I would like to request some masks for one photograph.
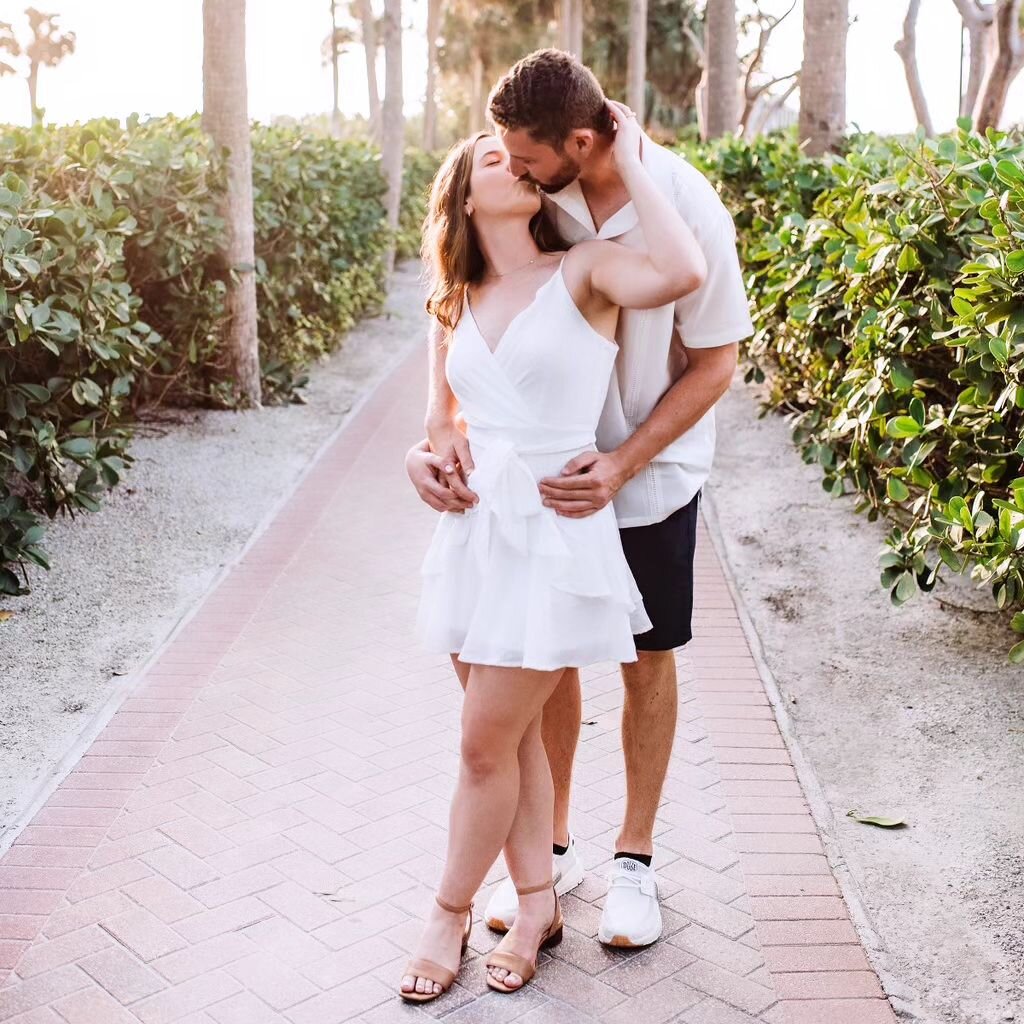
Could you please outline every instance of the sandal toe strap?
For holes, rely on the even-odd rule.
[[[516,954],[505,952],[494,952],[488,956],[485,962],[485,966],[502,968],[521,977],[524,983],[532,977],[536,970],[533,964],[525,958]]]
[[[449,969],[428,959],[417,958],[409,961],[404,974],[415,977],[422,977],[441,985],[445,989],[449,988],[455,979],[455,973]]]

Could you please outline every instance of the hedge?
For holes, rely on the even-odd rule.
[[[748,380],[768,381],[764,409],[786,411],[805,461],[821,464],[823,486],[831,495],[857,494],[856,511],[890,521],[879,579],[896,605],[933,588],[945,570],[966,574],[991,592],[997,608],[1012,611],[1011,628],[1024,634],[1024,473],[1024,139],[992,130],[980,137],[964,120],[956,133],[938,139],[851,137],[842,156],[820,161],[803,156],[791,136],[772,136],[748,145],[733,138],[685,152],[717,184],[735,216],[757,331],[745,346]],[[1024,661],[1023,640],[1009,651],[1013,662]]]
[[[225,371],[220,343],[226,274],[218,256],[225,228],[217,213],[224,184],[223,161],[193,119],[98,120],[71,127],[0,128],[0,486],[0,593],[27,593],[26,563],[48,568],[41,517],[97,510],[103,491],[116,485],[130,463],[131,424],[141,407],[167,403],[232,407],[239,399]],[[294,129],[253,127],[257,279],[264,401],[300,401],[308,364],[331,351],[359,317],[378,309],[383,295],[383,255],[389,241],[382,202],[385,187],[376,151],[361,142],[343,142]],[[437,160],[412,153],[397,243],[399,253],[414,252],[425,188]]]

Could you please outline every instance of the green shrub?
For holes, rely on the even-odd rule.
[[[342,142],[326,136],[303,135],[290,129],[259,126],[253,134],[253,163],[259,329],[266,399],[297,399],[307,365],[336,348],[339,336],[350,329],[361,316],[378,308],[384,293],[383,255],[387,246],[383,194],[385,190],[378,152],[362,142]]]
[[[233,406],[237,399],[221,346],[227,268],[220,263],[224,226],[218,214],[225,179],[222,161],[201,129],[199,117],[145,120],[97,120],[79,126],[0,129],[0,478],[0,593],[26,593],[15,571],[32,562],[47,569],[40,517],[96,510],[104,490],[116,485],[128,464],[132,421],[140,407],[167,403]],[[257,277],[262,380],[265,402],[298,401],[309,363],[334,349],[347,329],[381,302],[384,283],[382,256],[389,242],[381,199],[385,188],[378,154],[363,142],[337,140],[289,128],[255,126],[253,133]],[[432,174],[432,157],[410,153],[398,252],[412,254],[411,233],[423,216],[423,182]]]
[[[443,153],[411,149],[405,149],[404,172],[396,253],[399,258],[419,258],[422,226],[427,212],[430,186],[443,158]]]
[[[840,496],[849,484],[858,495],[857,510],[892,521],[880,577],[896,604],[933,587],[944,566],[989,587],[999,608],[1024,607],[1024,483],[1020,463],[1024,445],[1024,142],[993,130],[982,138],[963,124],[955,135],[937,140],[852,138],[844,157],[819,162],[802,156],[789,138],[760,140],[750,147],[731,139],[693,155],[721,188],[736,217],[757,331],[747,344],[748,378],[769,379],[767,407],[788,410],[804,459],[821,464],[825,490]],[[1024,660],[1024,641],[1010,651],[1014,661]],[[1016,614],[1012,626],[1024,633],[1024,614]]]
[[[128,400],[136,375],[151,362],[163,341],[140,317],[142,301],[132,290],[125,267],[125,242],[138,227],[129,209],[119,203],[105,181],[109,171],[94,138],[75,137],[71,130],[50,135],[38,130],[11,130],[0,137],[0,162],[6,169],[0,182],[0,593],[23,592],[11,565],[28,561],[48,567],[39,543],[43,532],[36,516],[96,509],[101,491],[116,484],[128,462]]]

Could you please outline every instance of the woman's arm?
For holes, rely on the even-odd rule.
[[[707,271],[705,258],[692,232],[670,199],[661,192],[640,160],[641,131],[635,117],[627,115],[620,104],[608,103],[617,127],[613,151],[616,166],[633,202],[646,244],[646,252],[612,242],[583,243],[588,252],[591,289],[615,304],[629,308],[651,308],[675,301],[701,286]]]
[[[464,482],[474,467],[468,440],[456,423],[458,402],[448,382],[445,369],[447,351],[444,341],[444,333],[439,323],[432,319],[428,339],[428,398],[424,424],[427,436],[425,441],[411,449],[407,456],[406,467],[411,480],[423,500],[438,510],[460,511],[475,504],[476,496]]]

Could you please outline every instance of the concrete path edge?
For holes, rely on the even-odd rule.
[[[858,882],[848,865],[837,836],[834,813],[811,761],[803,752],[783,696],[766,658],[761,640],[734,575],[721,525],[712,497],[705,488],[701,502],[703,516],[753,659],[762,681],[778,725],[823,844],[828,862],[840,887],[861,941],[895,1012],[907,1020],[921,1019],[919,994],[909,988],[903,979],[893,973],[887,948],[862,900]]]

